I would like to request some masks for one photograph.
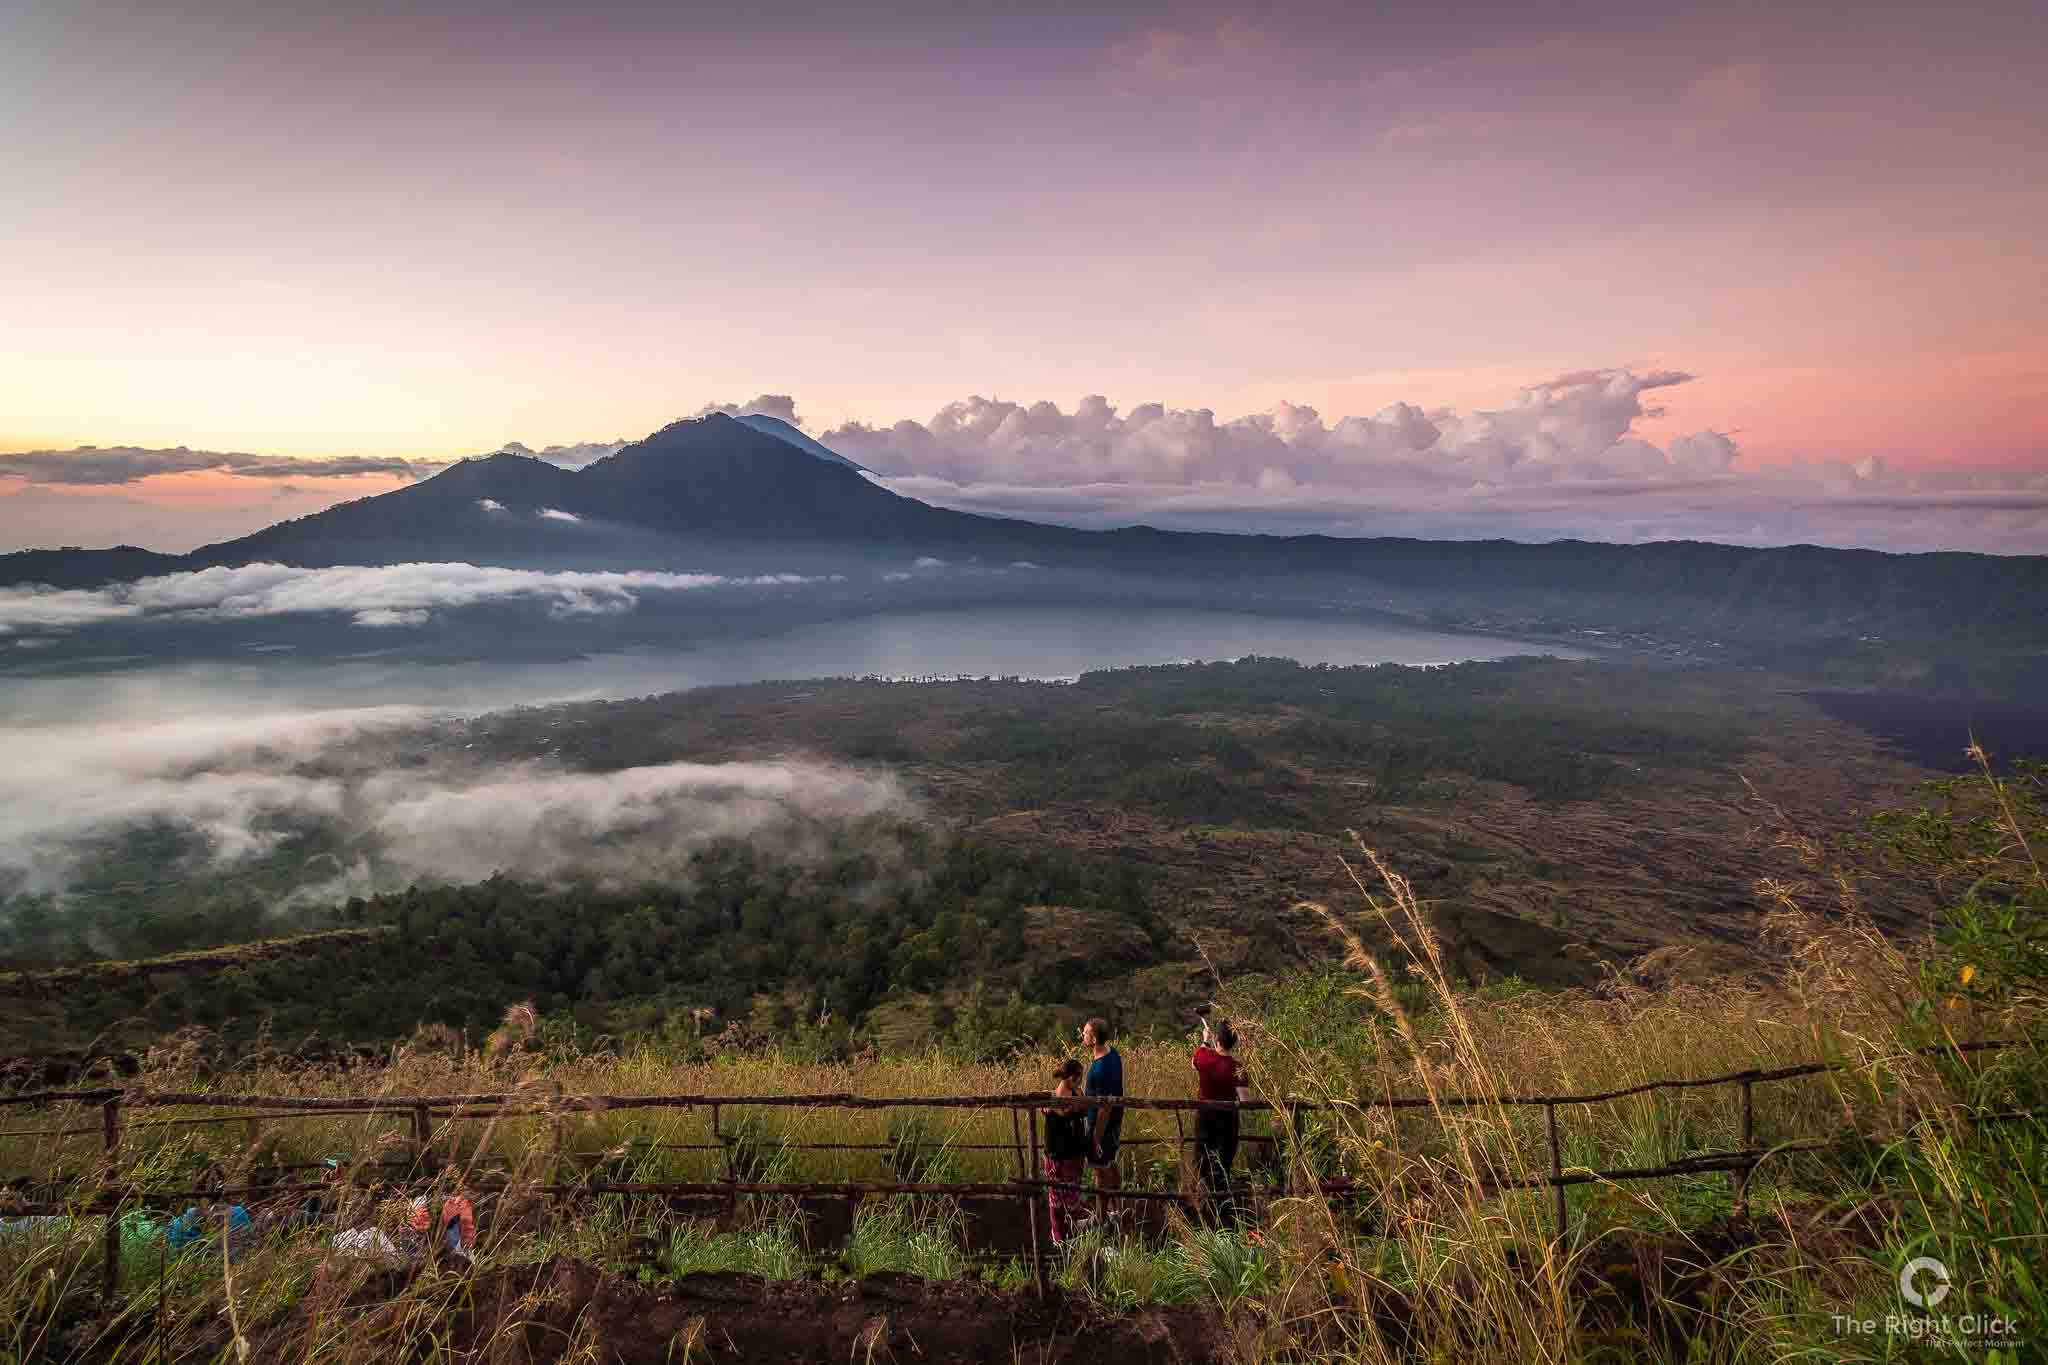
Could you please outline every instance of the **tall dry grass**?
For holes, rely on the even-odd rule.
[[[1327,1106],[1291,1121],[1247,1116],[1247,1131],[1280,1135],[1281,1169],[1245,1202],[1251,1221],[1237,1232],[1176,1222],[1170,1248],[1105,1247],[1068,1263],[1062,1281],[1122,1308],[1154,1296],[1196,1294],[1228,1310],[1231,1349],[1244,1360],[1493,1361],[1834,1359],[1855,1349],[1819,1328],[1827,1307],[1866,1303],[1888,1283],[1896,1253],[1957,1227],[1956,1209],[2043,1198],[2037,1183],[1998,1189],[1999,1158],[1959,1109],[1959,1070],[1911,1051],[1927,992],[1915,956],[1872,929],[1819,847],[1785,836],[1805,875],[1759,886],[1782,970],[1760,979],[1689,982],[1668,972],[1617,972],[1601,989],[1554,995],[1472,990],[1454,978],[1427,912],[1406,879],[1360,842],[1348,865],[1356,902],[1299,906],[1334,936],[1350,980],[1313,1031],[1249,998],[1228,998],[1259,1096]],[[1050,1056],[972,1066],[935,1055],[827,1065],[758,1053],[693,1059],[654,1042],[616,1054],[538,1057],[519,1046],[534,1022],[515,1011],[492,1041],[475,1051],[425,1036],[375,1072],[272,1070],[207,1080],[190,1054],[168,1049],[146,1060],[149,1089],[365,1097],[514,1091],[555,1113],[440,1122],[424,1155],[395,1117],[302,1115],[217,1127],[141,1127],[190,1113],[138,1110],[116,1178],[133,1189],[241,1179],[334,1154],[390,1162],[355,1192],[356,1216],[395,1230],[420,1182],[502,1184],[479,1250],[484,1265],[535,1265],[562,1253],[604,1262],[632,1242],[664,1245],[669,1266],[787,1267],[794,1252],[783,1211],[765,1204],[733,1243],[651,1207],[599,1199],[551,1205],[536,1187],[594,1172],[612,1180],[710,1180],[725,1173],[725,1153],[664,1147],[713,1141],[705,1111],[597,1111],[559,1099],[583,1094],[960,1095],[1045,1090]],[[348,1305],[378,1272],[299,1235],[267,1240],[239,1264],[127,1257],[117,1310],[91,1327],[98,1358],[147,1359],[156,1337],[229,1352],[296,1308],[296,1359],[352,1361],[433,1356],[450,1316],[472,1306],[473,1278],[437,1271],[408,1282],[372,1316]],[[1731,1251],[1732,1186],[1719,1174],[1657,1185],[1583,1185],[1570,1194],[1568,1236],[1556,1236],[1549,1190],[1531,1188],[1551,1167],[1545,1114],[1509,1098],[1596,1090],[1833,1058],[1846,1070],[1756,1089],[1757,1141],[1858,1133],[1852,1148],[1777,1162],[1750,1186],[1757,1213]],[[1016,1170],[1009,1113],[724,1107],[720,1120],[755,1179],[881,1180],[913,1161],[924,1179],[1002,1179]],[[1574,1170],[1645,1166],[1741,1144],[1734,1090],[1660,1092],[1558,1110],[1563,1165]],[[96,1278],[97,1220],[0,1244],[1,1355],[27,1359],[72,1339]],[[954,1266],[955,1219],[902,1208],[863,1219],[861,1265]],[[1132,1110],[1127,1128],[1131,1185],[1190,1185],[1173,1116]],[[0,1170],[96,1172],[97,1136],[0,1138]],[[1149,1043],[1124,1047],[1129,1094],[1186,1097],[1194,1090],[1185,1046]],[[2026,1253],[1999,1232],[1981,1258],[2002,1293],[2025,1293]],[[1964,1040],[2012,1023],[1958,1000],[1940,1012],[1942,1036]],[[874,1152],[802,1152],[801,1143],[876,1144]],[[1352,1180],[1352,1198],[1325,1197],[1317,1180]],[[1395,1095],[1420,1102],[1395,1113],[1372,1103]]]
[[[1600,991],[1499,996],[1460,987],[1411,884],[1354,836],[1356,906],[1302,904],[1340,943],[1366,1037],[1332,1048],[1329,1032],[1286,1019],[1242,1021],[1252,1073],[1271,1100],[1309,1092],[1333,1106],[1317,1137],[1294,1148],[1305,1177],[1338,1168],[1366,1187],[1366,1218],[1312,1192],[1276,1200],[1268,1218],[1288,1289],[1271,1299],[1277,1337],[1346,1360],[1815,1359],[1890,1358],[1901,1342],[1845,1340],[1833,1314],[1896,1311],[1896,1270],[1911,1255],[1933,1249],[1984,1277],[1972,1291],[1978,1307],[2043,1306],[2038,1266],[2048,1261],[2041,1115],[1980,1115],[2000,1061],[1924,1055],[1930,1037],[1951,1044],[2034,1027],[2014,1010],[1981,1011],[1961,994],[1939,1001],[1937,1033],[1926,1031],[1930,945],[1900,945],[1878,931],[1860,909],[1855,882],[1816,844],[1787,829],[1778,836],[1805,875],[1760,884],[1765,936],[1782,968],[1767,978],[1702,982],[1614,973]],[[1551,1157],[1541,1110],[1507,1105],[1509,1097],[1609,1091],[1654,1081],[1784,1067],[1818,1059],[1841,1063],[1840,1071],[1755,1088],[1757,1145],[1846,1133],[1843,1149],[1775,1163],[1756,1218],[1740,1228],[1714,1197],[1715,1175],[1655,1186],[1590,1183],[1571,1194],[1566,1237],[1550,1222],[1550,1195],[1514,1192],[1544,1177]],[[1693,1153],[1742,1149],[1740,1114],[1733,1089],[1660,1092],[1559,1109],[1564,1168],[1654,1167]],[[2011,802],[1993,807],[2032,879],[2033,896],[2048,892]],[[1372,1099],[1420,1096],[1424,1107],[1392,1113]]]

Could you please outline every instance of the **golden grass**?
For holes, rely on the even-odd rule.
[[[1353,974],[1343,1058],[1266,1017],[1239,1014],[1240,1050],[1262,1099],[1314,1099],[1329,1106],[1288,1154],[1295,1178],[1256,1201],[1251,1240],[1261,1268],[1257,1304],[1232,1319],[1233,1348],[1245,1359],[1564,1361],[1667,1356],[1669,1342],[1595,1317],[1584,1287],[1637,1257],[1651,1313],[1687,1323],[1682,1359],[1731,1360],[1828,1353],[1812,1326],[1815,1302],[1844,1304],[1892,1275],[1868,1249],[1816,1262],[1792,1227],[1798,1179],[1839,1177],[1821,1164],[1774,1166],[1782,1208],[1760,1187],[1759,1208],[1783,1230],[1736,1265],[1712,1268],[1712,1310],[1665,1299],[1657,1258],[1686,1254],[1689,1215],[1678,1196],[1724,1198],[1725,1175],[1666,1185],[1582,1186],[1571,1195],[1572,1236],[1556,1238],[1549,1190],[1508,1190],[1550,1170],[1545,1113],[1506,1100],[1837,1059],[1849,1069],[1756,1089],[1759,1142],[1853,1131],[1928,1156],[1923,1204],[1985,1197],[1950,1157],[1955,1130],[1940,1125],[1952,1098],[1937,1068],[1902,1047],[1919,987],[1911,957],[1858,914],[1852,882],[1828,872],[1816,847],[1788,839],[1812,875],[1759,886],[1782,971],[1771,978],[1700,982],[1618,973],[1600,991],[1502,996],[1460,988],[1410,884],[1361,843],[1348,867],[1358,903],[1299,907],[1330,930]],[[421,1042],[376,1072],[253,1071],[207,1086],[186,1053],[152,1054],[142,1077],[146,1087],[340,1097],[521,1091],[539,1100],[586,1094],[958,1096],[1045,1090],[1051,1056],[972,1066],[935,1055],[825,1065],[760,1054],[685,1061],[657,1046],[543,1062],[517,1045],[533,1021],[514,1015],[488,1046],[470,1053]],[[561,1251],[600,1257],[630,1234],[664,1236],[662,1215],[599,1202],[571,1220],[547,1219],[532,1186],[598,1165],[613,1178],[690,1181],[723,1175],[723,1153],[663,1150],[658,1143],[710,1143],[712,1118],[703,1110],[588,1111],[565,1103],[560,1118],[542,1115],[441,1122],[432,1146],[460,1175],[500,1169],[513,1181],[482,1250],[487,1258],[530,1260]],[[1004,1179],[1017,1170],[1010,1112],[726,1106],[719,1117],[769,1179],[825,1181],[887,1179],[890,1152],[795,1152],[785,1143],[950,1143],[935,1179]],[[260,1127],[131,1129],[123,1148],[125,1180],[152,1189],[209,1171],[231,1180],[276,1159],[414,1154],[400,1118],[310,1115],[264,1120]],[[1738,1094],[1731,1086],[1559,1109],[1566,1167],[1644,1166],[1740,1145]],[[187,1325],[207,1313],[256,1322],[299,1300],[340,1305],[364,1273],[297,1242],[263,1249],[227,1280],[181,1269]],[[72,1281],[51,1289],[39,1272],[77,1277],[92,1253],[84,1244],[0,1271],[0,1290],[31,1327]],[[1194,1093],[1185,1045],[1141,1042],[1123,1047],[1128,1094],[1180,1098]],[[91,1169],[96,1137],[0,1142],[0,1169]],[[416,1341],[460,1296],[458,1283],[435,1278],[403,1298],[398,1335]],[[1188,1185],[1178,1146],[1131,1147],[1128,1186]],[[310,1359],[375,1360],[394,1338],[353,1336],[342,1315]],[[1126,1139],[1178,1139],[1173,1115],[1130,1111]],[[1941,1014],[1952,1039],[1983,1035],[1999,1024],[1962,1007]],[[1320,1196],[1306,1176],[1353,1178],[1366,1196],[1350,1203]],[[1673,1239],[1648,1249],[1616,1230],[1629,1223]],[[403,1211],[396,1187],[369,1212],[390,1225]],[[1393,1114],[1370,1103],[1383,1095],[1420,1099],[1423,1106]],[[1230,1259],[1231,1243],[1204,1244],[1204,1265]],[[1391,941],[1400,961],[1381,961],[1366,941]],[[1183,1252],[1208,1235],[1176,1223]],[[1273,1132],[1278,1118],[1247,1117],[1247,1132]]]

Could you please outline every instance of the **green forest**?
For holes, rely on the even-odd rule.
[[[793,757],[898,773],[915,795],[914,811],[798,825],[772,840],[712,842],[655,880],[435,883],[337,902],[305,895],[302,880],[367,852],[319,823],[278,824],[262,855],[221,870],[189,829],[132,827],[102,845],[63,896],[15,894],[0,903],[0,985],[24,1048],[130,1045],[194,1024],[233,1040],[387,1042],[426,1024],[485,1031],[520,1000],[592,1033],[659,1029],[705,1006],[747,1027],[925,1038],[1047,1028],[1061,1012],[1114,1011],[1127,1027],[1171,1026],[1216,974],[1280,973],[1318,959],[1327,946],[1297,931],[1290,905],[1342,895],[1346,830],[1360,830],[1416,883],[1468,975],[1569,983],[1650,948],[1693,943],[1719,965],[1739,961],[1766,852],[1746,843],[1732,804],[1746,755],[1826,735],[1835,790],[1800,780],[1814,817],[1848,828],[1855,794],[1897,787],[1907,772],[1785,690],[1727,674],[1535,658],[1434,668],[1305,666],[1279,658],[1090,673],[1069,685],[1010,680],[906,685],[849,679],[765,684],[502,712],[426,729],[406,741],[407,760],[429,766],[445,756],[600,773],[649,764]]]
[[[382,933],[318,943],[316,953],[234,961],[201,977],[106,968],[65,973],[54,992],[68,1021],[99,1021],[126,1039],[197,1024],[233,1039],[267,1036],[286,1048],[307,1033],[348,1041],[385,1039],[427,1024],[486,1033],[510,1004],[528,1000],[545,1014],[572,1016],[594,1033],[657,1026],[670,1015],[704,1007],[745,1018],[760,994],[774,999],[764,1023],[786,1029],[830,1016],[850,1023],[888,994],[974,981],[1043,1001],[1064,1001],[1091,984],[1085,965],[1030,959],[1026,933],[1033,907],[1056,905],[1115,926],[1111,936],[1153,945],[1157,934],[1139,876],[1130,867],[1101,867],[878,822],[830,831],[828,851],[801,864],[762,857],[746,842],[726,842],[704,851],[673,884],[623,890],[584,886],[543,887],[502,879],[350,900],[331,913],[334,926],[378,928]],[[1129,961],[1104,961],[1095,977],[1129,968]]]

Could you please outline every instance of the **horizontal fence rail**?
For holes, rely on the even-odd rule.
[[[0,1106],[98,1105],[100,1122],[86,1126],[0,1130],[0,1138],[62,1138],[100,1134],[104,1156],[94,1170],[39,1178],[42,1187],[70,1186],[71,1199],[0,1199],[0,1216],[105,1216],[105,1297],[115,1295],[120,1269],[119,1213],[203,1199],[280,1200],[336,1190],[331,1182],[155,1189],[124,1186],[116,1179],[124,1131],[240,1123],[256,1126],[281,1121],[384,1115],[410,1120],[418,1158],[349,1160],[352,1169],[408,1171],[417,1178],[380,1184],[411,1190],[433,1184],[418,1174],[439,1124],[542,1116],[557,1121],[549,1161],[607,1159],[638,1149],[724,1152],[725,1179],[710,1181],[641,1182],[579,1181],[516,1182],[491,1169],[507,1159],[476,1154],[459,1162],[469,1187],[483,1197],[514,1190],[551,1199],[609,1195],[734,1201],[743,1195],[848,1200],[899,1194],[1022,1200],[1030,1230],[1032,1278],[1043,1292],[1046,1270],[1037,1232],[1040,1203],[1054,1190],[1077,1193],[1080,1185],[1040,1178],[1037,1113],[1051,1106],[1172,1112],[1176,1137],[1132,1137],[1120,1146],[1193,1146],[1181,1120],[1189,1112],[1272,1113],[1294,1128],[1304,1113],[1543,1108],[1550,1170],[1543,1176],[1459,1180],[1486,1193],[1550,1189],[1556,1236],[1566,1233],[1565,1189],[1575,1185],[1654,1180],[1721,1172],[1731,1175],[1737,1211],[1747,1211],[1747,1184],[1756,1167],[1781,1154],[1825,1148],[1854,1132],[1758,1146],[1754,1138],[1754,1087],[1823,1074],[1864,1070],[1916,1056],[1956,1056],[2010,1047],[2003,1039],[1931,1047],[1862,1061],[1819,1061],[1698,1078],[1659,1079],[1603,1091],[1541,1095],[1383,1095],[1348,1101],[1281,1100],[1213,1101],[1186,1098],[1054,1096],[1044,1091],[965,1096],[866,1096],[843,1091],[800,1095],[492,1093],[321,1097],[129,1089],[49,1090],[0,1095]],[[740,1179],[733,1152],[742,1137],[721,1127],[724,1111],[742,1108],[864,1110],[902,1109],[1004,1111],[1011,1113],[1011,1142],[801,1142],[784,1135],[772,1144],[780,1151],[886,1152],[899,1150],[1009,1152],[1016,1156],[1017,1177],[993,1181],[765,1181]],[[1740,1148],[1701,1153],[1658,1166],[1598,1170],[1563,1166],[1558,1120],[1560,1108],[1608,1103],[1649,1093],[1728,1086],[1740,1090]],[[711,1110],[712,1142],[671,1142],[639,1138],[600,1153],[562,1147],[561,1119],[650,1110]],[[1286,1192],[1344,1198],[1369,1196],[1376,1187],[1352,1178],[1296,1180],[1290,1168]],[[1098,1194],[1114,1202],[1191,1204],[1179,1189],[1120,1188]],[[163,1108],[225,1110],[217,1114],[125,1122],[126,1111]],[[1283,1147],[1292,1133],[1244,1135],[1245,1144]],[[268,1166],[278,1172],[317,1169],[325,1162]],[[1994,1114],[1985,1119],[2036,1117],[2031,1114]]]
[[[662,1107],[825,1107],[851,1109],[911,1107],[1007,1109],[1044,1106],[1053,1097],[1042,1091],[970,1096],[864,1096],[849,1092],[750,1095],[708,1094],[652,1095],[564,1094],[541,1097],[519,1091],[466,1094],[335,1097],[245,1095],[219,1092],[153,1092],[140,1089],[105,1088],[90,1090],[51,1090],[0,1094],[0,1106],[117,1100],[129,1107],[216,1107],[338,1113],[409,1113],[417,1109],[503,1109],[534,1113],[597,1112]],[[1658,1079],[1606,1091],[1541,1095],[1378,1097],[1351,1102],[1296,1100],[1207,1101],[1187,1098],[1062,1096],[1062,1105],[1106,1105],[1163,1110],[1235,1109],[1243,1112],[1563,1105],[1601,1103],[1659,1090],[1701,1088],[1749,1082],[1768,1083],[1825,1073],[1867,1069],[1908,1057],[1934,1057],[2001,1049],[2012,1045],[2008,1040],[1984,1040],[1934,1046],[1858,1061],[1819,1061],[1771,1069],[1751,1069],[1701,1078]],[[234,1118],[263,1116],[239,1113]]]

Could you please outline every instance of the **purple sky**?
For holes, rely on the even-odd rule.
[[[1224,7],[794,6],[546,5],[16,4],[1,15],[0,452],[104,446],[433,461],[497,447],[631,438],[713,402],[792,393],[808,427],[928,497],[1077,518],[1228,524],[1239,503],[1261,524],[1456,534],[1667,534],[2048,551],[2048,80],[2048,26],[2036,5],[1859,8],[1558,4]],[[392,484],[388,475],[314,471],[293,480],[188,470],[99,485],[0,467],[0,546],[124,537],[175,548]],[[1201,426],[1004,434],[980,404],[1054,402],[1072,420],[1101,394],[1126,424],[1149,403],[1236,431],[1175,465],[1137,453]],[[1428,416],[1439,437],[1391,454],[1361,425],[1403,403]],[[1251,415],[1284,450],[1242,439]]]

